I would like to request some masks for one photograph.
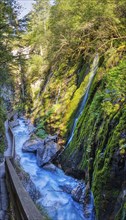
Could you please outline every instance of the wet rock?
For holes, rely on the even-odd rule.
[[[36,129],[29,119],[25,121],[25,125],[29,126],[28,127],[29,134],[35,134],[33,133],[37,130]]]
[[[38,148],[44,149],[45,145],[44,147],[44,140],[42,140],[37,138],[35,139],[30,139],[28,140],[24,143],[22,148],[23,152],[36,152]]]
[[[51,142],[45,143],[45,147],[43,148],[38,148],[37,151],[37,162],[38,166],[42,166],[47,163],[51,162],[55,157],[56,156],[59,149],[58,150],[58,145],[53,141],[49,141]]]
[[[13,128],[17,126],[19,126],[19,122],[17,118],[16,120],[10,121],[9,124],[10,127]]]
[[[47,164],[46,164],[42,167],[45,169],[51,171],[56,171],[56,166],[51,163]]]
[[[40,194],[35,185],[30,178],[29,174],[24,171],[20,166],[20,163],[19,159],[16,158],[15,165],[16,163],[15,168],[20,180],[22,183],[24,187],[34,202],[40,198]]]
[[[24,143],[22,148],[23,152],[37,152],[37,162],[38,166],[44,166],[46,164],[51,162],[57,155],[59,151],[60,151],[59,146],[55,141],[56,141],[56,136],[52,136],[50,135],[46,138],[45,139],[41,139],[37,137],[34,135],[35,136],[31,136],[31,138]],[[49,169],[53,169],[54,171],[54,167],[51,167],[54,165],[49,165],[49,164],[44,168]]]
[[[72,190],[71,195],[72,193],[72,198],[76,201],[82,203],[84,203],[85,191],[85,186],[83,182],[81,182],[81,184],[80,182],[76,188]]]
[[[74,190],[73,188],[71,195],[72,193],[72,198],[76,201],[82,204],[83,204],[84,214],[85,217],[88,218],[91,216],[92,209],[93,207],[91,206],[90,205],[93,203],[91,201],[92,197],[91,192],[89,187],[89,183],[85,186],[83,182],[82,182],[80,183],[79,183],[77,187]],[[89,205],[90,207],[90,208],[89,210]]]
[[[46,143],[52,141],[57,142],[58,141],[58,137],[57,134],[55,135],[51,136],[53,135],[48,135],[45,139],[45,141]]]
[[[86,184],[85,190],[82,197],[80,198],[82,199],[86,209],[86,205],[87,207],[89,203],[90,205],[91,199],[91,192],[89,188],[88,189]]]
[[[71,194],[73,189],[70,185],[66,184],[68,185],[61,185],[60,187],[63,191],[64,192],[69,193],[67,194]]]
[[[65,171],[66,174],[69,175],[73,177],[81,180],[81,179],[85,179],[85,172],[81,170],[72,168],[67,168]]]

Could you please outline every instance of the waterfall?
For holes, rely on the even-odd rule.
[[[75,117],[73,125],[70,136],[69,137],[68,141],[66,145],[66,148],[72,140],[74,135],[74,133],[78,120],[81,115],[83,111],[85,106],[86,106],[86,104],[88,97],[90,88],[92,84],[92,82],[97,71],[99,59],[99,57],[97,53],[96,55],[93,62],[91,70],[91,75],[89,79],[88,85],[87,86],[86,91],[83,97],[83,99],[81,103],[80,107]]]

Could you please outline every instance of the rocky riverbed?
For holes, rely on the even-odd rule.
[[[18,119],[19,125],[13,126],[13,132],[15,137],[16,149],[16,156],[21,167],[29,176],[28,180],[29,184],[24,184],[24,185],[28,192],[30,187],[34,189],[33,192],[37,192],[34,197],[38,206],[44,208],[45,211],[51,219],[60,220],[77,220],[84,220],[88,219],[92,220],[95,219],[94,212],[93,196],[86,188],[85,184],[83,180],[78,180],[66,175],[63,171],[53,164],[52,162],[56,156],[60,149],[57,143],[57,136],[49,136],[43,140],[34,136],[29,130],[30,123],[27,123],[27,119],[22,118]],[[33,186],[35,186],[35,190]]]

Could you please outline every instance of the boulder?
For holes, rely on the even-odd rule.
[[[89,187],[89,183],[87,183],[86,187],[85,184],[82,182],[80,182],[76,188],[72,190],[71,195],[72,193],[72,198],[76,201],[82,204],[83,204],[84,211],[84,215],[86,218],[86,219],[90,217],[93,209],[94,209],[94,207],[91,201],[92,201],[92,195]],[[90,209],[89,207],[90,205]]]
[[[53,135],[48,135],[45,139],[45,141],[46,143],[52,141],[57,142],[58,141],[58,137],[57,134],[55,135],[51,136]]]
[[[16,120],[10,121],[9,124],[10,127],[13,128],[17,126],[19,126],[19,122],[17,118]]]
[[[75,201],[79,202],[84,203],[85,190],[85,186],[83,182],[80,182],[76,188],[72,190],[71,195],[72,193],[72,197]]]
[[[48,137],[43,140],[43,139],[38,138],[35,136],[33,136],[23,144],[22,151],[25,152],[37,152],[37,162],[38,166],[43,166],[48,163],[52,162],[52,161],[57,155],[60,149],[59,150],[59,145],[55,142],[56,140],[56,136],[53,136],[49,135]],[[52,165],[49,165],[44,168],[51,170],[50,169],[56,170],[52,167]]]
[[[45,147],[43,148],[41,147],[37,149],[37,162],[38,166],[42,166],[46,164],[47,163],[51,162],[55,157],[56,156],[59,149],[58,150],[58,145],[53,141],[52,140],[49,142],[45,142]]]
[[[58,186],[64,191],[62,192],[65,192],[69,194],[71,194],[71,193],[73,189],[71,185],[67,184],[66,185],[62,185]]]
[[[51,163],[47,163],[49,164],[46,164],[42,167],[45,169],[49,171],[56,171],[56,169],[57,169],[55,165]]]
[[[36,152],[38,148],[44,149],[45,145],[44,147],[44,140],[39,139],[35,138],[37,139],[30,139],[28,140],[24,143],[22,148],[23,152]]]

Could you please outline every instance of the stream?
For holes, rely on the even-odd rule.
[[[72,190],[76,188],[81,182],[85,188],[85,184],[83,182],[66,175],[65,174],[62,170],[53,165],[53,169],[47,169],[39,167],[38,166],[36,162],[36,155],[33,153],[26,153],[22,152],[22,146],[25,141],[29,139],[30,135],[29,134],[28,126],[25,119],[20,117],[19,121],[19,125],[12,129],[15,137],[16,153],[16,154],[20,159],[20,165],[24,171],[30,175],[30,178],[36,187],[40,194],[40,198],[36,201],[37,205],[44,208],[46,211],[49,217],[54,220],[91,220],[95,219],[94,216],[94,211],[93,196],[91,195],[89,204],[84,204],[86,205],[77,202],[73,199],[71,194]],[[83,214],[85,209],[86,210],[85,212],[89,214],[87,215]]]

